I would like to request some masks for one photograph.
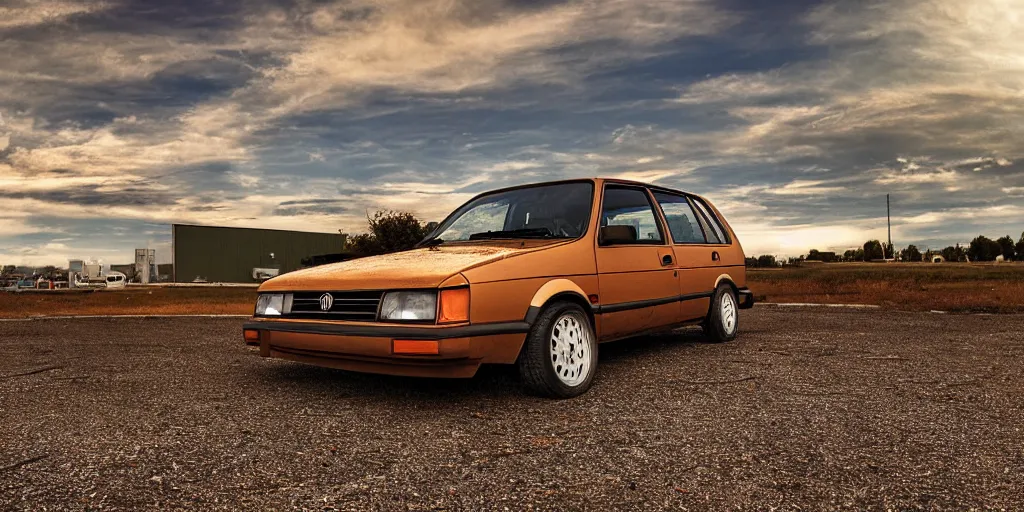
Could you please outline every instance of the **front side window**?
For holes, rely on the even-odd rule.
[[[697,243],[706,243],[703,231],[694,211],[687,199],[682,196],[655,191],[654,195],[661,208],[666,220],[674,243],[678,244]]]
[[[572,239],[585,235],[590,219],[593,196],[593,184],[589,182],[572,182],[521,188],[484,195],[473,200],[456,210],[436,232],[432,239],[446,242],[497,239],[538,238],[557,238]]]
[[[603,229],[602,231],[615,234],[615,243],[662,244],[664,240],[655,214],[646,192],[641,189],[613,186],[609,186],[605,188],[601,217],[601,228],[621,226],[621,228],[611,230]]]

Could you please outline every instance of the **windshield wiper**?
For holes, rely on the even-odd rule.
[[[555,238],[549,229],[545,228],[523,228],[525,229],[503,230],[474,233],[469,236],[469,240],[505,239],[528,238]]]
[[[432,238],[418,243],[416,247],[422,247],[433,248],[445,243],[445,240],[438,238]]]

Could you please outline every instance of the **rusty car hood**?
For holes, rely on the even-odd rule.
[[[367,257],[295,271],[274,278],[260,285],[260,291],[343,290],[407,289],[437,287],[446,279],[465,270],[522,253],[535,251],[565,241],[558,240],[487,244],[456,244],[428,249],[424,248],[384,255]]]

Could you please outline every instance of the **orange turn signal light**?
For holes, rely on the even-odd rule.
[[[438,323],[442,324],[445,323],[468,322],[469,318],[469,305],[470,295],[468,287],[441,289],[439,302],[440,304],[438,318]]]
[[[393,340],[393,354],[418,355],[435,355],[439,354],[439,342],[435,340],[396,340]]]
[[[258,344],[260,340],[260,334],[258,330],[248,329],[243,329],[243,336],[246,344]]]

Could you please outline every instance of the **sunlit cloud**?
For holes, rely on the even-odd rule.
[[[793,196],[808,195],[823,195],[841,193],[845,191],[845,188],[834,186],[826,186],[824,181],[805,180],[796,180],[779,187],[766,190],[767,192],[778,195],[789,195]]]
[[[20,6],[16,0],[13,6],[0,6],[0,29],[22,28],[51,23],[59,23],[74,15],[101,11],[109,6],[108,2],[94,1],[28,0],[23,0]]]

